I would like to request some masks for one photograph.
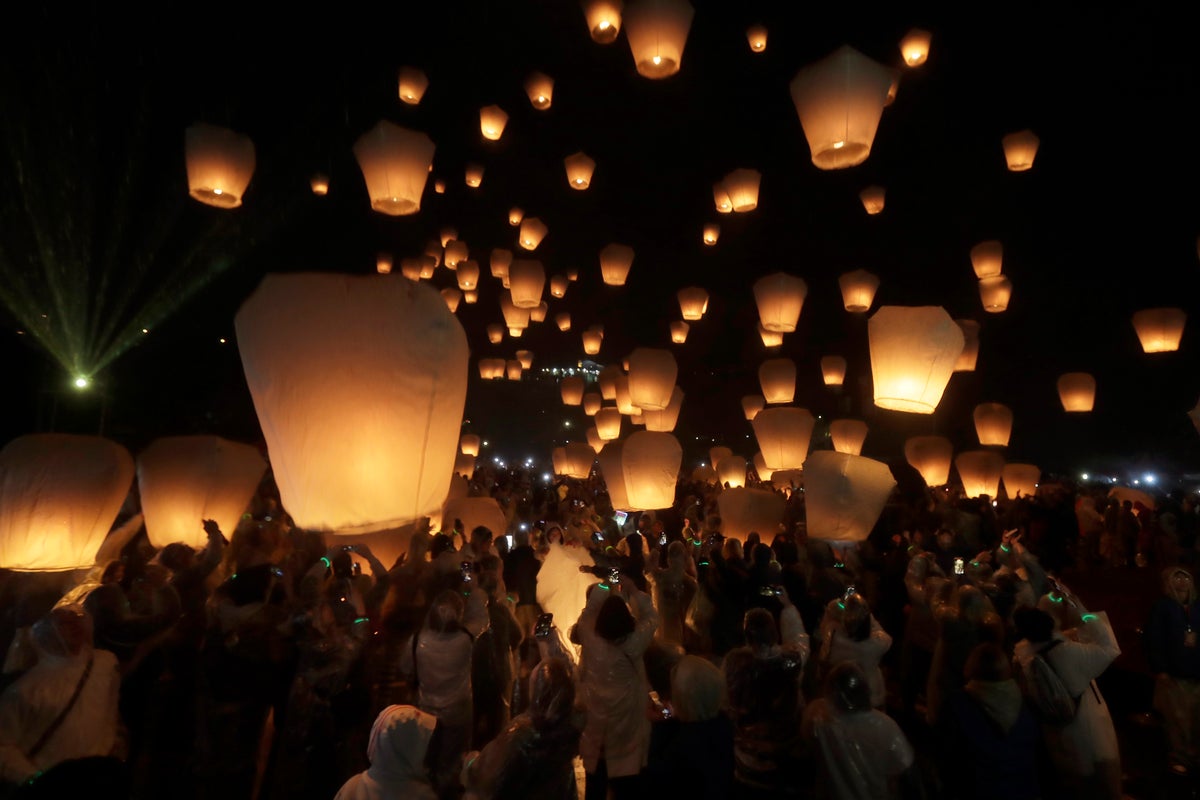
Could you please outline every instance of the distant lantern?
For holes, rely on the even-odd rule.
[[[567,270],[567,276],[569,281],[574,282],[578,280],[578,270],[573,268]]]
[[[509,359],[506,363],[506,377],[510,380],[519,381],[523,374],[523,368],[521,362],[515,359]]]
[[[419,281],[422,276],[422,262],[420,258],[406,258],[401,260],[401,271],[404,277],[413,281]]]
[[[616,378],[616,404],[618,409],[623,415],[632,417],[638,414],[641,410],[633,403],[629,390],[629,380],[627,375],[622,375]]]
[[[420,258],[419,277],[423,279],[428,279],[432,278],[438,263],[436,259],[427,256]]]
[[[865,422],[855,419],[837,419],[830,422],[830,434],[834,449],[838,452],[853,455],[859,455],[868,432],[868,427]]]
[[[600,435],[594,426],[587,429],[586,434],[587,442],[598,455],[603,450],[606,443],[600,436]]]
[[[596,456],[594,448],[589,444],[577,442],[570,442],[563,447],[563,467],[562,474],[570,478],[583,480],[590,477]]]
[[[922,29],[914,28],[907,33],[900,43],[900,50],[905,64],[910,67],[916,67],[924,64],[928,56],[931,39],[931,32]]]
[[[999,240],[986,240],[974,246],[970,252],[970,258],[977,278],[981,279],[994,277],[1002,275],[1003,246]]]
[[[1186,322],[1186,314],[1181,308],[1164,307],[1139,310],[1133,314],[1132,321],[1144,353],[1170,352],[1178,350]]]
[[[439,231],[439,241],[442,248],[448,247],[451,242],[457,240],[458,236],[457,228],[450,225],[444,225]]]
[[[524,215],[524,213],[522,209],[518,207],[514,207],[509,211],[508,218],[509,224],[515,227],[520,225]]]
[[[313,175],[310,181],[311,190],[314,195],[321,196],[327,195],[329,190],[329,180],[328,176],[322,173],[318,173]]]
[[[714,466],[726,457],[730,456],[734,453],[729,447],[723,446],[714,446],[709,449],[709,463]]]
[[[808,538],[841,542],[863,542],[874,528],[893,490],[897,485],[889,467],[882,462],[856,455],[827,451],[817,451],[810,454],[805,464],[803,477]]]
[[[481,437],[476,434],[464,433],[460,438],[459,451],[464,454],[474,456],[478,456],[480,451],[481,441]]]
[[[593,392],[585,392],[582,400],[583,410],[587,416],[594,416],[603,407],[603,398],[599,393]]]
[[[591,38],[596,42],[602,44],[609,44],[616,40],[621,26],[622,19],[621,14],[623,7],[621,0],[584,0],[583,8]]]
[[[434,183],[434,190],[436,194],[445,194],[445,181],[438,179]]]
[[[393,258],[391,254],[387,253],[378,253],[376,259],[376,270],[378,274],[386,275],[391,273],[393,266]]]
[[[678,367],[674,356],[671,351],[657,348],[639,347],[633,350],[629,357],[629,387],[631,402],[639,409],[656,411],[663,410],[669,405],[678,374]]]
[[[484,173],[484,167],[477,163],[466,164],[464,171],[464,179],[467,186],[471,188],[477,188],[481,185]]]
[[[563,159],[569,187],[578,190],[585,190],[589,187],[595,167],[595,161],[582,152],[578,152]]]
[[[898,306],[882,306],[868,321],[868,336],[874,388],[874,404],[880,408],[932,415],[938,404],[965,343],[962,330],[943,308],[935,306],[912,307]]]
[[[767,44],[767,30],[765,26],[756,23],[748,28],[746,34],[749,46],[752,51],[756,53],[764,52]]]
[[[448,307],[452,313],[456,312],[458,307],[462,300],[462,291],[454,287],[445,287],[440,292]]]
[[[22,572],[59,572],[93,567],[100,548],[128,496],[135,474],[134,458],[124,446],[100,436],[49,433],[20,435],[0,449],[0,569]]]
[[[979,350],[979,332],[981,327],[978,322],[968,319],[960,319],[955,321],[963,332],[964,338],[964,347],[955,364],[954,372],[973,372],[976,367]]]
[[[756,532],[763,538],[774,538],[766,534],[781,530],[787,511],[787,500],[782,493],[757,488],[737,487],[721,491],[716,497],[718,514],[721,520],[721,529],[724,537],[744,542],[751,532]],[[770,480],[770,470],[765,477],[759,472],[760,480]]]
[[[515,353],[516,358],[520,363],[523,370],[529,370],[532,366],[534,355],[532,351],[526,350],[520,350]]]
[[[442,251],[442,245],[436,240],[430,240],[427,244],[422,254],[432,260],[433,267],[437,267],[441,263]]]
[[[509,118],[507,113],[497,105],[490,105],[481,108],[479,113],[481,133],[485,139],[495,141],[501,138]]]
[[[681,321],[673,321],[670,325],[670,333],[672,342],[676,344],[682,344],[686,342],[690,327],[687,322]]]
[[[466,395],[469,349],[463,328],[434,289],[419,283],[324,273],[268,274],[235,314],[235,327],[244,373],[262,427],[281,501],[299,528],[317,531],[368,532],[399,527],[437,512],[447,494],[460,435]]]
[[[652,79],[661,79],[673,75],[679,71],[688,34],[695,11],[687,0],[632,0],[625,13],[625,31],[637,72],[643,76]]]
[[[504,377],[505,363],[505,359],[488,358],[490,359],[481,359],[478,363],[479,371],[481,379],[488,380],[498,379]]]
[[[759,380],[766,403],[771,404],[784,404],[794,402],[797,370],[794,362],[788,358],[775,358],[766,360],[761,364],[758,372]]]
[[[202,203],[224,209],[241,207],[243,196],[255,170],[255,146],[249,137],[226,128],[197,122],[185,130],[185,153],[190,196]]]
[[[507,280],[509,273],[509,269],[514,257],[512,252],[506,249],[500,248],[495,248],[491,251],[489,264],[491,273],[493,277],[498,279]]]
[[[760,322],[758,325],[758,331],[764,346],[768,349],[781,346],[783,342],[783,334],[779,332],[767,330]]]
[[[468,304],[476,304],[478,299],[478,291],[473,289],[471,290],[464,290],[463,297],[464,302]]]
[[[494,323],[487,326],[487,333],[489,341],[493,344],[500,344],[503,340],[506,329],[505,325],[498,323]]]
[[[753,289],[762,327],[770,331],[784,333],[791,332],[795,330],[807,293],[807,285],[803,279],[782,272],[778,272],[758,279],[754,284]]]
[[[429,84],[428,78],[422,70],[412,67],[402,67],[399,72],[398,87],[399,99],[406,104],[413,105],[419,104]]]
[[[929,488],[947,485],[953,453],[953,445],[946,437],[934,435],[911,437],[905,441],[904,451],[906,462],[920,473]]]
[[[719,239],[720,225],[713,223],[704,226],[702,236],[703,244],[710,246],[715,245]]]
[[[608,285],[621,286],[625,283],[634,258],[634,250],[630,247],[622,244],[612,243],[601,249],[599,256],[603,282]]]
[[[1012,294],[1012,283],[1007,277],[1001,275],[978,280],[981,300],[984,310],[990,313],[1000,313],[1006,310]]]
[[[555,317],[556,324],[560,331],[565,332],[571,330],[571,316],[569,312],[559,312]]]
[[[584,379],[580,376],[565,376],[560,383],[560,391],[562,400],[564,405],[573,406],[577,406],[581,405],[585,388],[585,384]]]
[[[1057,388],[1062,406],[1066,412],[1089,412],[1093,410],[1096,390],[1096,379],[1088,373],[1078,372],[1061,374],[1057,382]]]
[[[471,479],[475,470],[476,457],[465,453],[458,453],[455,458],[453,468],[453,474],[461,477],[467,480]]]
[[[755,454],[752,460],[753,465],[760,481],[766,482],[771,480],[773,472],[766,464],[761,451]]]
[[[980,444],[986,446],[1007,446],[1011,436],[1013,420],[1013,415],[1011,409],[1001,403],[980,403],[974,408],[973,417],[978,439]]]
[[[735,213],[742,213],[751,211],[757,208],[761,178],[761,173],[755,169],[741,168],[729,173],[722,182],[728,194]]]
[[[898,93],[899,83],[899,70],[892,70],[892,79],[888,91],[887,97],[884,103],[885,108],[891,105],[894,101]]]
[[[729,455],[722,459],[715,467],[720,484],[728,488],[741,488],[745,486],[747,469],[747,460],[741,456],[735,455]]]
[[[545,319],[548,312],[548,303],[543,299],[538,305],[530,309],[530,322],[543,322]]]
[[[1040,141],[1038,137],[1030,130],[1023,130],[1003,136],[1002,142],[1008,169],[1015,172],[1027,171],[1032,168]]]
[[[764,395],[747,395],[742,397],[741,404],[746,421],[752,421],[757,415],[766,406],[766,401]]]
[[[532,309],[540,304],[546,280],[544,266],[540,261],[532,259],[514,259],[509,269],[509,285],[513,305],[519,308]]]
[[[456,270],[458,265],[463,261],[467,259],[469,255],[469,249],[467,243],[454,239],[449,241],[444,245],[445,249],[443,259],[445,266],[451,270]]]
[[[511,295],[505,291],[499,298],[502,313],[505,319],[505,323],[509,330],[511,335],[519,336],[521,334],[513,334],[512,330],[523,330],[529,326],[529,308],[516,306],[512,301]]]
[[[815,165],[821,169],[836,169],[854,166],[867,160],[893,80],[893,71],[848,46],[842,46],[828,56],[800,70],[790,84],[791,95]]]
[[[602,397],[606,400],[615,400],[617,380],[624,374],[621,367],[617,365],[611,364],[601,369],[597,377],[597,381]],[[595,330],[594,326],[589,330]]]
[[[411,215],[420,211],[420,202],[436,146],[426,134],[406,129],[383,119],[356,141],[353,151],[364,177],[372,209],[389,216]]]
[[[714,205],[717,211],[724,214],[732,213],[733,209],[733,203],[726,188],[722,182],[717,182],[713,186]]]
[[[807,409],[785,406],[766,408],[759,412],[752,421],[752,426],[766,465],[773,470],[802,469],[807,456],[815,423],[815,419]]]
[[[672,391],[671,399],[667,407],[661,410],[642,410],[643,423],[648,431],[672,432],[676,426],[684,397],[684,392],[676,385]]]
[[[480,272],[480,268],[477,261],[466,259],[459,262],[456,268],[456,277],[459,288],[465,292],[472,290],[477,289]]]
[[[622,415],[616,407],[601,407],[594,416],[595,426],[601,438],[606,441],[611,441],[619,438],[622,420]]]
[[[694,287],[689,287],[680,290],[677,295],[683,319],[689,321],[701,320],[706,312],[709,298],[708,292],[702,288]]]
[[[543,73],[535,71],[528,76],[524,83],[524,88],[532,106],[538,110],[546,110],[551,107],[553,94],[554,80]]]
[[[602,345],[603,335],[597,331],[589,330],[582,333],[582,339],[584,352],[588,355],[595,355],[599,353]]]
[[[845,357],[834,355],[822,357],[820,364],[824,384],[828,386],[840,386],[843,384],[847,368],[847,363]]]
[[[1007,463],[1003,466],[1002,479],[1005,491],[1009,499],[1032,497],[1036,495],[1041,474],[1041,470],[1037,465],[1020,463]]]
[[[882,212],[885,206],[885,195],[886,191],[884,187],[873,185],[863,189],[860,193],[860,199],[868,215],[876,215]]]
[[[538,247],[548,232],[548,227],[539,219],[535,217],[528,217],[521,220],[518,244],[523,248],[532,251]]]
[[[997,497],[1004,464],[1004,457],[995,451],[976,450],[961,452],[954,461],[966,498],[976,498],[984,496],[991,498]]]
[[[839,284],[845,310],[854,313],[869,311],[880,283],[879,277],[868,271],[860,269],[845,273],[839,276]]]

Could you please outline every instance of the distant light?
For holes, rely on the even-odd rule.
[[[1143,479],[1146,483],[1151,484],[1156,483],[1156,476],[1151,473],[1146,473]]]
[[[1089,474],[1085,472],[1081,474],[1081,479],[1085,481],[1089,480]]]
[[[527,523],[523,522],[519,524],[519,530],[524,531],[528,531],[529,527]]]
[[[606,30],[610,27],[610,23],[606,20],[602,20],[598,25],[599,30]]]
[[[552,475],[549,473],[543,473],[542,478],[544,482],[548,483],[552,481]]]
[[[564,420],[564,427],[566,428],[570,428],[571,424],[570,420],[566,420],[565,422]]]
[[[656,65],[662,64],[661,63],[661,59],[659,56],[655,56],[652,58],[652,62]]]
[[[995,507],[998,505],[998,502],[995,500],[992,501],[992,506]]]
[[[1140,485],[1140,481],[1136,478],[1132,481],[1133,485]]]
[[[223,194],[223,190],[219,188],[217,188],[212,191],[216,195],[221,195]]]
[[[227,340],[223,337],[218,339],[219,343],[223,345],[227,343]]]
[[[150,331],[146,328],[142,328],[141,331],[144,334],[148,334],[149,332]]]
[[[845,143],[844,141],[838,141],[833,144],[833,149],[840,149],[844,147]]]
[[[79,376],[74,379],[73,384],[76,388],[80,389],[84,389],[88,387],[90,383],[89,379],[83,376]]]
[[[487,440],[483,440],[482,445],[486,447],[489,444]]]

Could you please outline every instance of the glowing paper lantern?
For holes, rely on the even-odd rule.
[[[765,26],[756,24],[749,27],[746,33],[749,46],[752,51],[756,53],[764,52],[767,44],[767,30]]]
[[[578,270],[573,268],[567,270],[567,276],[569,281],[573,282],[578,280]]]
[[[460,437],[459,448],[461,453],[472,456],[478,456],[480,451],[481,441],[481,437],[475,434],[465,433]]]
[[[431,279],[437,266],[437,261],[429,257],[422,257],[419,262],[419,277],[422,279]]]
[[[604,448],[607,443],[600,437],[598,432],[595,427],[587,428],[586,435],[588,443],[598,455]]]
[[[1012,294],[1012,282],[1003,275],[980,279],[979,284],[980,297],[984,310],[990,313],[999,313],[1006,310]]]
[[[583,399],[583,406],[585,414],[589,416],[594,416],[602,407],[603,403],[603,399],[600,394],[593,392],[585,392]]]
[[[761,364],[758,373],[760,385],[767,404],[785,404],[794,401],[797,371],[794,361],[788,358],[767,359]]]
[[[657,411],[663,410],[670,404],[677,377],[678,370],[674,355],[669,350],[654,348],[639,347],[633,350],[629,357],[629,388],[631,403],[639,409]]]
[[[528,76],[524,83],[524,88],[532,106],[539,110],[546,110],[551,108],[554,83],[553,79],[543,73],[535,71]]]
[[[716,483],[716,471],[711,466],[701,465],[692,470],[692,479],[694,482],[710,484],[711,485]]]
[[[468,345],[462,327],[435,290],[419,283],[338,274],[268,274],[235,315],[235,324],[242,364],[267,446],[281,499],[297,526],[309,530],[363,532],[399,527],[439,511],[446,494],[458,446],[467,384]]]
[[[757,327],[764,346],[768,349],[781,346],[783,342],[783,334],[779,332],[770,331],[763,327],[760,321]]]
[[[531,350],[520,350],[515,353],[516,358],[520,363],[523,370],[529,370],[532,366],[534,356]]]
[[[765,406],[766,402],[765,398],[761,395],[748,395],[743,397],[741,403],[746,421],[752,421]]]
[[[327,195],[329,190],[329,180],[328,176],[322,173],[318,173],[313,175],[310,181],[310,186],[314,195],[321,196]]]
[[[1096,382],[1094,377],[1088,373],[1078,372],[1061,374],[1057,382],[1057,388],[1062,406],[1066,412],[1089,412],[1093,410],[1096,390]]]
[[[706,224],[703,229],[702,239],[705,245],[711,246],[716,244],[719,238],[720,228],[718,224]]]
[[[761,451],[756,453],[752,460],[756,472],[760,481],[768,482],[772,479],[773,470],[767,467]],[[717,501],[720,502],[720,497]]]
[[[690,287],[679,290],[677,296],[683,319],[689,321],[701,320],[706,312],[709,298],[708,291],[698,287]]]
[[[242,198],[253,175],[255,167],[255,146],[250,138],[226,128],[197,122],[185,130],[185,152],[190,196],[202,203],[224,209],[236,208],[242,204]]]
[[[901,54],[906,65],[910,67],[916,67],[924,64],[928,56],[931,38],[930,32],[915,27],[907,33],[900,43]]]
[[[506,328],[504,325],[497,323],[487,325],[487,333],[490,344],[498,344],[502,342]]]
[[[875,215],[881,213],[885,206],[885,197],[886,191],[884,187],[874,185],[863,189],[860,193],[860,199],[866,211],[869,215]]]
[[[839,275],[839,284],[845,309],[853,313],[868,311],[871,306],[880,282],[879,278],[873,273],[860,269]]]
[[[428,86],[429,82],[424,72],[419,69],[411,67],[402,67],[399,72],[398,87],[398,92],[400,100],[405,103],[411,105],[419,104]]]
[[[590,477],[596,456],[595,450],[587,443],[572,442],[563,447],[564,454],[562,474],[574,479],[586,479]]]
[[[505,370],[505,360],[496,358],[486,358],[479,361],[478,365],[481,378],[485,380],[491,380],[503,378]]]
[[[718,463],[724,459],[733,455],[733,451],[729,448],[724,446],[715,446],[710,448],[709,453],[709,463],[715,468]]]
[[[992,498],[997,497],[1005,460],[998,452],[977,450],[962,452],[955,459],[955,466],[959,474],[965,496],[971,498],[986,496]]]
[[[548,232],[547,226],[539,219],[535,217],[523,218],[520,224],[519,241],[519,245],[526,250],[535,250],[540,244]]]
[[[609,44],[616,40],[620,29],[622,20],[621,13],[623,6],[621,0],[584,0],[583,8],[591,38],[596,42],[602,44]]]
[[[503,293],[500,297],[501,310],[505,320],[505,324],[509,330],[511,335],[519,336],[520,334],[512,334],[513,330],[522,331],[529,325],[529,308],[516,307],[509,293]]]
[[[582,333],[582,339],[584,352],[588,355],[595,355],[599,353],[603,339],[603,335],[597,331],[591,330],[587,330]]]
[[[615,510],[632,510],[629,503],[622,461],[623,441],[604,440],[604,445],[602,449],[597,451],[597,458],[600,471],[604,479],[611,504]]]
[[[853,419],[838,419],[830,422],[830,434],[835,451],[852,455],[859,455],[869,429],[865,422]]]
[[[637,431],[623,441],[621,449],[621,463],[630,510],[654,510],[671,508],[675,501],[675,491],[682,461],[682,448],[674,435],[665,432]]]
[[[881,408],[916,413],[931,414],[936,409],[964,345],[963,331],[942,307],[930,306],[918,307],[882,306],[868,321],[868,333],[874,388],[874,403]]]
[[[467,290],[463,292],[463,296],[464,301],[468,304],[475,304],[478,298],[478,294],[477,290]]]
[[[459,453],[455,458],[453,469],[453,474],[467,480],[472,478],[475,469],[476,457],[463,453]]]
[[[1186,321],[1186,313],[1180,308],[1153,308],[1136,311],[1132,317],[1132,321],[1143,350],[1147,353],[1170,352],[1178,350]]]
[[[550,293],[553,297],[558,298],[564,297],[570,282],[565,275],[555,275],[550,278]]]
[[[565,158],[564,162],[568,183],[572,189],[585,190],[589,187],[595,168],[595,161],[582,152],[578,152]]]
[[[616,380],[616,402],[618,410],[624,415],[632,417],[640,413],[640,409],[633,403],[629,391],[629,380],[627,375],[621,375]]]
[[[668,77],[679,71],[686,41],[694,13],[692,6],[687,0],[632,0],[625,13],[625,31],[637,72],[643,76],[652,79],[660,79]]]
[[[445,181],[438,179],[434,183],[434,190],[436,194],[445,194]]]
[[[685,343],[687,338],[690,327],[687,322],[679,321],[675,321],[670,324],[670,330],[672,343],[681,344]]]
[[[509,212],[508,218],[510,226],[519,226],[523,218],[524,214],[523,210],[518,207],[513,207]]]
[[[732,201],[727,190],[722,182],[718,182],[713,185],[714,206],[719,213],[732,213],[733,209]]]
[[[729,196],[734,213],[744,213],[756,209],[758,201],[761,175],[757,170],[742,168],[729,173],[722,182]]]
[[[1032,497],[1036,495],[1041,472],[1039,467],[1032,464],[1008,463],[1003,466],[1002,479],[1006,494],[1011,500],[1020,497]]]
[[[842,46],[827,57],[800,70],[791,83],[791,95],[812,155],[812,162],[820,169],[836,169],[849,167],[862,163],[869,156],[874,137],[893,81],[893,71],[848,46]]]
[[[541,301],[543,291],[546,280],[544,267],[540,261],[531,259],[515,259],[509,267],[509,286],[513,305],[518,308],[529,309],[537,307]]]
[[[485,527],[492,532],[495,538],[503,537],[508,530],[509,523],[507,515],[497,499],[487,496],[464,496],[446,500],[442,510],[443,527],[447,528],[457,519],[463,522],[463,530],[469,534],[477,527]]]
[[[1040,141],[1038,137],[1030,130],[1023,130],[1003,136],[1002,142],[1008,169],[1015,172],[1027,171],[1032,168]]]
[[[979,338],[980,324],[974,320],[966,319],[955,320],[964,334],[964,347],[955,364],[954,372],[971,372],[975,370],[979,351]]]
[[[980,445],[1007,446],[1011,435],[1013,420],[1012,411],[1005,405],[998,403],[981,403],[976,406],[973,413],[973,417]]]
[[[508,121],[508,115],[501,107],[494,105],[482,107],[479,113],[481,133],[485,139],[495,141],[500,139]]]
[[[953,451],[952,443],[944,436],[928,435],[912,437],[906,441],[904,450],[906,461],[920,473],[929,487],[944,486],[948,481]]]
[[[999,240],[987,240],[975,245],[970,252],[970,258],[977,278],[981,279],[996,277],[1002,275],[1003,246]]]
[[[648,431],[667,432],[672,432],[677,424],[679,414],[684,397],[683,391],[677,386],[673,388],[670,402],[664,410],[645,410],[641,411],[642,422]]]
[[[764,408],[752,419],[752,426],[766,465],[773,470],[802,469],[807,456],[813,430],[815,426],[815,419],[806,408],[786,407]]]
[[[480,272],[480,268],[478,262],[473,260],[466,259],[458,262],[456,269],[456,278],[459,288],[465,292],[472,290],[477,289]]]
[[[455,312],[462,299],[462,291],[453,287],[447,287],[439,291],[452,314]]]
[[[455,239],[451,239],[444,244],[445,249],[443,257],[443,262],[448,269],[452,270],[456,270],[459,264],[466,260],[469,254],[469,249],[466,243]]]
[[[467,186],[471,188],[478,188],[481,184],[484,172],[484,167],[478,163],[466,164],[464,172],[464,179]]]
[[[420,203],[436,146],[426,134],[406,129],[383,119],[356,141],[353,151],[364,177],[372,209],[389,216],[411,215],[420,211]]]
[[[57,572],[91,567],[131,488],[135,470],[134,459],[124,446],[99,436],[49,433],[23,435],[12,440],[0,450],[0,568],[22,572]]]
[[[376,260],[376,267],[377,273],[385,275],[391,273],[393,265],[393,258],[391,254],[383,253],[378,253]]]
[[[560,331],[565,332],[571,330],[571,316],[569,312],[559,312],[555,318],[556,324]]]
[[[442,251],[443,246],[434,240],[430,240],[427,244],[422,257],[427,258],[431,261],[433,267],[435,268],[441,263]]]
[[[782,333],[793,332],[796,327],[807,292],[807,285],[803,279],[785,273],[779,272],[758,279],[754,284],[753,289],[762,327],[769,331]]]
[[[630,246],[614,243],[607,245],[600,251],[599,258],[603,282],[608,285],[621,286],[625,283],[634,258],[634,251]]]
[[[560,391],[562,400],[565,405],[574,406],[579,406],[582,402],[585,389],[585,383],[583,378],[579,376],[565,376],[560,383]]]
[[[884,463],[860,456],[828,451],[817,451],[810,454],[804,466],[804,481],[807,531],[809,538],[840,542],[860,542],[866,539],[876,524],[896,483],[888,466]]]
[[[847,368],[847,363],[844,357],[834,355],[822,357],[820,364],[824,383],[828,386],[841,386],[844,380]]]
[[[518,381],[521,379],[523,372],[523,368],[521,362],[515,359],[511,359],[506,361],[506,376],[509,380]]]
[[[597,380],[604,400],[616,400],[617,382],[623,374],[622,369],[616,365],[610,365],[605,367],[599,372]]]
[[[489,264],[492,277],[507,281],[509,274],[509,269],[514,257],[512,252],[503,248],[496,248],[491,251]]]
[[[536,306],[530,309],[530,322],[543,322],[545,319],[548,312],[548,304],[544,299]]]
[[[764,489],[742,488],[732,488],[721,491],[717,496],[718,513],[721,518],[723,536],[744,542],[751,532],[757,532],[763,541],[770,541],[784,522],[786,507],[786,499],[782,494]],[[769,480],[770,472],[765,479],[760,473],[760,479]]]
[[[605,441],[612,441],[619,438],[621,430],[622,415],[616,407],[603,407],[594,414],[594,423],[600,437]]]

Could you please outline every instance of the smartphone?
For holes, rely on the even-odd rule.
[[[664,719],[670,719],[672,716],[670,709],[662,703],[660,697],[656,691],[651,690],[649,693],[649,699],[659,715]]]
[[[553,617],[553,613],[543,613],[539,615],[534,628],[534,636],[537,638],[545,638],[550,635]]]
[[[668,539],[667,535],[664,533],[659,536],[659,546],[663,546],[667,545]]]
[[[759,591],[760,595],[767,597],[774,597],[782,595],[782,587],[768,586],[770,585],[761,587]]]
[[[472,565],[470,561],[463,561],[460,565],[460,570],[463,583],[468,583],[472,581]]]
[[[620,573],[618,569],[614,568],[610,570],[608,576],[608,581],[609,585],[616,585],[620,583]]]
[[[599,544],[604,542],[604,535],[601,531],[596,531],[592,533],[592,538],[595,543]]]
[[[852,597],[857,593],[855,585],[851,585],[846,588],[844,595],[844,600],[848,600]]]
[[[616,511],[613,518],[616,522],[618,526],[624,526],[628,516],[628,513],[624,511]]]
[[[954,574],[960,576],[964,574],[964,562],[963,558],[959,557],[954,559]]]

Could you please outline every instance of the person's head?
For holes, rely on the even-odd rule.
[[[622,538],[617,547],[617,552],[622,555],[626,555],[635,558],[644,555],[644,539],[641,533],[634,532]]]
[[[84,652],[92,646],[93,636],[92,616],[79,604],[65,604],[55,607],[32,625],[31,638],[37,651],[51,657],[69,658]]]
[[[837,709],[843,712],[866,711],[872,709],[870,688],[865,671],[858,663],[851,661],[843,661],[835,665],[828,674],[824,686],[824,697]]]
[[[563,534],[561,528],[557,525],[550,525],[545,532],[545,539],[548,544],[563,544]]]
[[[709,660],[695,655],[684,655],[671,669],[671,702],[675,717],[682,722],[700,722],[716,718],[726,705],[726,685],[722,671]]]
[[[1048,612],[1035,607],[1023,606],[1016,609],[1013,613],[1013,623],[1016,634],[1021,639],[1025,639],[1035,644],[1049,641],[1053,635],[1055,627],[1055,620]]]
[[[747,645],[756,651],[766,649],[778,645],[780,641],[778,628],[774,617],[770,611],[764,608],[758,607],[747,610],[743,619],[743,634]]]
[[[1197,592],[1194,577],[1189,570],[1181,566],[1174,566],[1163,571],[1163,588],[1166,595],[1185,605],[1189,605],[1195,602],[1197,598]]]
[[[371,765],[367,772],[379,783],[389,787],[409,776],[424,774],[427,757],[436,728],[437,718],[410,705],[391,705],[384,708],[378,715],[372,727],[368,742],[367,755]]]
[[[196,550],[184,542],[173,542],[163,547],[158,556],[159,563],[173,572],[179,572],[188,568],[195,563]]]
[[[349,579],[353,574],[353,561],[349,552],[342,548],[337,550],[331,559],[330,567],[334,577],[342,579]]]
[[[861,593],[856,592],[841,600],[843,606],[841,619],[843,631],[849,638],[860,641],[866,639],[870,635],[871,619],[871,610],[865,598]]]
[[[627,604],[620,596],[609,592],[609,596],[605,600],[600,609],[595,622],[595,631],[598,636],[611,643],[620,643],[634,631],[636,622]]]
[[[559,727],[570,722],[575,700],[575,683],[568,663],[561,658],[549,658],[539,663],[530,676],[530,701],[529,712],[534,728],[541,729]]]
[[[492,530],[485,526],[481,525],[472,529],[470,537],[470,543],[477,556],[490,548],[494,537]]]
[[[114,560],[105,566],[100,577],[101,584],[121,583],[124,579],[125,573],[125,566],[123,562],[119,560]]]
[[[441,531],[432,536],[429,551],[431,559],[435,559],[446,552],[454,552],[454,547],[451,537]]]
[[[690,556],[687,550],[688,545],[680,540],[673,540],[667,547],[667,563],[670,567],[680,570],[685,569],[690,559]]]
[[[774,559],[774,554],[769,545],[762,543],[757,543],[750,550],[752,565],[756,568],[766,570]]]
[[[742,541],[732,538],[728,538],[722,543],[721,552],[722,557],[727,561],[740,561],[744,559]]]
[[[426,627],[434,632],[447,633],[461,629],[465,606],[461,592],[451,589],[446,589],[439,593],[434,599],[430,606],[426,619]]]
[[[964,668],[964,676],[968,681],[972,680],[990,682],[999,682],[1009,680],[1012,676],[1011,661],[1002,647],[992,642],[984,642],[974,647],[969,655]]]
[[[503,563],[500,557],[491,553],[487,553],[476,561],[476,567],[480,588],[489,595],[495,595],[499,588],[502,580]]]
[[[986,594],[979,587],[969,584],[965,584],[957,587],[958,608],[961,616],[964,620],[979,623],[985,614],[993,610],[991,603]]]
[[[756,531],[752,531],[747,534],[745,542],[745,549],[749,552],[751,552],[755,546],[761,542],[760,534]]]

